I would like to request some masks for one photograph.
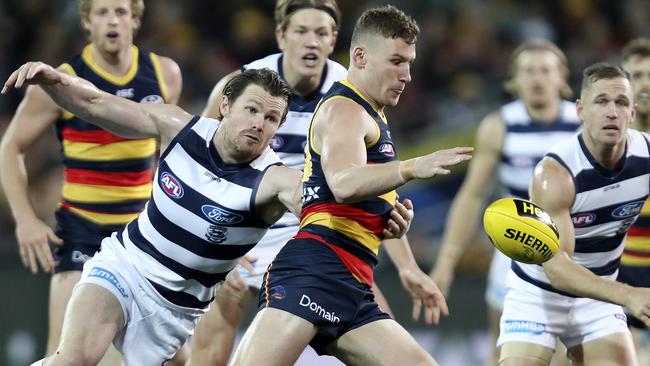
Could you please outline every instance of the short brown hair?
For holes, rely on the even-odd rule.
[[[581,96],[585,90],[599,80],[608,79],[624,78],[630,81],[629,73],[620,67],[604,62],[599,62],[584,68],[581,89]]]
[[[289,99],[292,94],[292,90],[284,80],[280,77],[278,73],[267,68],[260,69],[248,69],[237,75],[227,82],[223,91],[223,95],[227,97],[230,104],[233,104],[237,99],[241,95],[248,85],[254,84],[261,87],[270,94],[275,97],[282,97],[287,103],[281,121],[282,124],[286,117],[288,109],[288,103]]]
[[[314,9],[323,11],[331,16],[335,22],[334,30],[338,30],[340,26],[342,16],[336,0],[277,0],[274,13],[276,26],[284,30],[286,30],[292,16],[296,11],[304,9]]]
[[[650,38],[636,38],[628,42],[623,48],[622,53],[623,62],[627,62],[631,57],[638,56],[642,58],[646,58],[650,57]]]
[[[508,92],[514,95],[518,95],[518,91],[514,80],[517,74],[518,66],[518,59],[521,54],[528,51],[547,51],[552,53],[558,58],[560,71],[564,79],[564,83],[560,90],[560,95],[565,98],[569,98],[573,96],[573,93],[567,81],[569,78],[569,69],[567,57],[562,50],[549,40],[539,38],[535,38],[526,41],[517,47],[510,56],[509,67],[509,79],[504,84],[504,89]]]
[[[419,32],[419,28],[415,20],[394,6],[388,5],[383,7],[366,10],[359,18],[354,28],[351,42],[351,46],[354,47],[364,35],[369,34],[381,35],[385,38],[397,39],[399,38],[410,44],[415,44]]]
[[[133,16],[138,19],[141,19],[143,15],[145,6],[144,4],[144,0],[131,0],[131,11]],[[79,0],[79,10],[81,17],[88,17],[91,9],[93,0]]]

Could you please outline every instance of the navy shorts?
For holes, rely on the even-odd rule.
[[[263,287],[259,299],[259,308],[270,307],[280,309],[301,317],[318,327],[318,331],[310,344],[319,355],[327,354],[326,346],[347,332],[371,322],[383,319],[390,319],[389,315],[383,312],[374,300],[374,295],[370,287],[357,281],[333,251],[325,245],[312,239],[292,239],[282,249],[271,264],[263,280]]]
[[[102,240],[106,237],[110,236],[112,232],[120,230],[124,225],[98,225],[71,212],[65,208],[61,207],[55,213],[57,223],[55,231],[56,235],[63,240],[63,245],[53,245],[52,247],[54,258],[58,263],[53,271],[56,273],[70,271],[82,271],[84,263],[94,255],[100,249]]]
[[[650,287],[650,267],[646,266],[626,266],[620,265],[619,272],[617,280],[635,287]],[[628,326],[644,330],[647,328],[643,322],[632,315],[626,310]]]

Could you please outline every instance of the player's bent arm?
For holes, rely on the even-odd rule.
[[[0,178],[12,211],[13,215],[17,222],[23,219],[36,217],[28,196],[28,180],[24,163],[24,154],[41,134],[55,122],[61,115],[62,111],[39,86],[31,86],[27,90],[24,98],[20,104],[7,129],[0,144]]]
[[[275,223],[288,209],[299,218],[302,204],[301,200],[302,190],[302,173],[298,170],[281,165],[269,167],[265,173],[259,185],[255,199],[256,207],[261,207],[261,215],[266,223]]]
[[[462,185],[453,201],[448,215],[441,248],[438,255],[435,268],[439,269],[442,265],[453,271],[461,255],[466,247],[474,236],[475,232],[474,228],[478,228],[483,206],[491,193],[495,181],[494,177],[500,160],[503,141],[505,134],[505,126],[498,112],[494,112],[487,116],[480,124],[476,137],[475,150]]]
[[[374,122],[361,106],[349,100],[336,98],[321,106],[314,120],[313,147],[321,152],[322,165],[326,180],[337,202],[342,203],[355,202],[391,191],[412,179],[432,177],[437,174],[449,174],[443,166],[451,166],[470,159],[469,153],[472,148],[457,148],[439,151],[425,156],[403,161],[395,161],[383,164],[367,164],[366,144],[376,140],[379,132]]]
[[[560,234],[560,249],[555,256],[543,264],[544,270],[552,285],[558,289],[575,295],[623,305],[629,286],[612,280],[605,279],[594,274],[586,268],[573,261],[571,257],[575,248],[575,232],[570,214],[570,210],[575,196],[575,187],[570,173],[558,162],[552,158],[546,157],[536,166],[530,186],[531,200],[548,212],[557,226]]]
[[[167,91],[167,98],[166,103],[171,104],[178,104],[182,90],[183,83],[181,70],[177,63],[169,57],[158,56],[158,57],[162,71],[163,78]]]
[[[222,117],[220,111],[220,105],[222,101],[223,97],[223,91],[227,82],[243,71],[239,70],[235,70],[225,76],[217,82],[212,90],[205,108],[202,113],[202,116],[219,119],[223,118]]]

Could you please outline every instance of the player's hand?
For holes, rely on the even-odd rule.
[[[404,268],[399,270],[399,276],[403,286],[407,290],[413,301],[413,310],[412,315],[414,322],[419,319],[422,307],[424,305],[424,317],[426,324],[438,324],[441,313],[447,317],[449,313],[445,298],[439,289],[430,277],[423,273],[418,267],[413,268]]]
[[[650,288],[634,287],[630,287],[630,291],[624,304],[629,311],[633,315],[642,321],[646,326],[646,327],[650,328]]]
[[[66,86],[69,79],[62,77],[62,74],[49,65],[39,62],[29,62],[24,64],[11,74],[5,83],[2,90],[2,94],[7,93],[12,87],[16,88],[20,88],[25,84],[34,84],[51,85],[61,83]]]
[[[40,266],[44,272],[53,272],[56,263],[49,245],[50,242],[57,245],[63,245],[63,240],[56,236],[52,229],[42,221],[36,218],[27,219],[23,218],[17,221],[16,230],[16,236],[18,243],[21,260],[24,266],[30,269],[33,274],[38,273]]]
[[[259,259],[256,257],[246,255],[239,260],[239,265],[241,266],[246,270],[252,275],[253,275],[257,274],[255,269],[253,265]]]
[[[450,174],[451,171],[447,168],[469,160],[473,157],[469,154],[473,151],[473,147],[455,147],[455,148],[436,151],[427,155],[416,158],[413,172],[414,178],[430,178],[439,175],[445,175]]]
[[[242,292],[248,289],[248,285],[239,272],[239,268],[235,268],[230,271],[227,275],[225,280],[223,284],[227,289],[228,291],[237,293],[238,292]]]
[[[454,267],[450,263],[442,261],[438,261],[435,266],[431,271],[430,276],[434,282],[438,287],[443,295],[447,297],[452,284],[454,279]]]
[[[406,199],[401,203],[397,201],[390,213],[390,217],[386,227],[383,231],[384,239],[388,239],[401,238],[409,229],[414,216],[413,205],[409,199]]]

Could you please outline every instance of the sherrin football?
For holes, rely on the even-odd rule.
[[[559,248],[559,231],[548,213],[534,203],[526,200],[514,198],[502,198],[489,205],[485,211],[483,220],[485,232],[495,247],[507,256],[519,262],[531,264],[540,264],[552,258],[557,252]]]

